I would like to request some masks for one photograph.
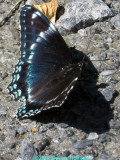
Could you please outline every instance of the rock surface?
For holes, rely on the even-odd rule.
[[[80,29],[90,25],[99,20],[108,17],[113,16],[113,14],[110,8],[101,0],[76,0],[66,4],[65,7],[65,12],[63,16],[62,15],[58,21],[57,20],[56,26],[62,35],[63,34],[75,32]]]

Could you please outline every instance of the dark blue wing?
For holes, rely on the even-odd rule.
[[[79,74],[81,67],[79,64],[72,64],[71,54],[69,50],[61,36],[55,27],[42,13],[31,6],[26,6],[22,8],[20,17],[21,31],[21,57],[18,63],[15,68],[15,72],[13,74],[13,79],[9,87],[9,91],[13,94],[15,99],[19,99],[22,103],[22,107],[18,110],[18,117],[22,117],[34,115],[38,113],[42,110],[48,109],[48,108],[61,106],[72,88]]]

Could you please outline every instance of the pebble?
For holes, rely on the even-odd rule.
[[[18,126],[16,128],[17,133],[21,135],[25,134],[27,131],[25,128]]]
[[[59,126],[61,128],[65,128],[69,127],[69,125],[65,123],[60,123]]]
[[[17,143],[15,142],[11,142],[13,143],[10,143],[8,147],[10,148],[8,149],[14,149],[16,147]]]
[[[37,156],[37,152],[34,146],[30,141],[29,139],[24,139],[22,142],[22,147],[21,145],[22,151],[22,160],[30,160],[34,159],[35,156]]]
[[[0,132],[0,140],[2,143],[5,139],[5,135],[4,134]]]
[[[102,94],[105,98],[107,102],[109,102],[113,99],[114,95],[115,92],[111,86],[109,86],[107,87],[101,91]]]
[[[113,157],[109,154],[105,152],[103,152],[99,157],[98,159],[103,160],[115,160],[115,158]],[[116,160],[117,160],[118,159],[116,159]]]
[[[32,132],[38,132],[40,130],[37,128],[32,128]]]
[[[81,35],[80,36],[86,37],[84,36],[87,36],[87,33],[85,29],[81,29],[77,32]]]
[[[106,50],[108,50],[109,49],[109,45],[106,43],[103,44],[103,45]]]
[[[13,160],[13,157],[12,156],[8,154],[9,155],[0,155],[0,160]]]
[[[39,143],[37,147],[39,151],[43,151],[46,147],[47,146],[51,145],[50,144],[50,141],[48,139],[44,139],[41,143]]]
[[[109,76],[107,78],[106,76],[106,81],[107,83],[111,82],[113,84],[119,83],[117,82],[119,81]]]
[[[6,115],[6,109],[2,108],[0,110],[0,116]]]
[[[74,135],[74,132],[70,129],[68,130],[67,131],[67,137],[70,137]]]
[[[101,72],[100,75],[103,76],[108,76],[116,73],[118,71],[116,70],[105,70]]]
[[[92,140],[88,140],[87,139],[79,141],[72,146],[72,148],[76,150],[80,150],[85,148],[89,146],[92,146],[93,145],[93,141]]]
[[[113,51],[114,52],[108,52],[107,57],[110,58],[112,57],[116,58],[117,57],[117,53]]]
[[[113,41],[111,37],[109,37],[108,39],[107,37],[107,42],[110,43],[114,42]]]
[[[40,126],[39,129],[39,133],[42,133],[47,131],[47,128],[44,126]]]
[[[102,51],[101,54],[102,57],[106,58],[107,56],[106,52]]]
[[[120,14],[117,15],[112,18],[111,19],[112,24],[113,24],[116,29],[120,29]]]
[[[116,129],[120,129],[120,120],[116,120],[118,121],[110,121],[109,124],[111,128]]]
[[[91,140],[98,139],[98,137],[99,137],[97,133],[93,132],[91,132],[88,136],[88,138],[86,139]]]
[[[52,123],[50,123],[48,127],[49,129],[54,128],[54,124]]]
[[[109,137],[108,136],[106,133],[104,133],[100,135],[98,141],[102,143],[105,142],[107,142]]]

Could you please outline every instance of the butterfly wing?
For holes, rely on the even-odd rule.
[[[26,6],[22,8],[20,17],[21,31],[21,57],[18,63],[15,68],[15,72],[13,74],[13,80],[9,86],[9,90],[14,96],[15,100],[19,100],[22,101],[22,106],[18,112],[18,118],[34,115],[48,108],[61,106],[72,88],[79,74],[81,68],[80,64],[72,64],[71,54],[69,50],[61,36],[55,27],[42,13],[31,6]]]

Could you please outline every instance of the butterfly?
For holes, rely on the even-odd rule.
[[[20,16],[21,34],[21,56],[19,60],[17,65],[15,66],[15,70],[12,77],[12,81],[8,87],[10,93],[13,94],[15,100],[20,100],[22,104],[18,111],[18,118],[29,117],[37,114],[43,110],[46,110],[53,107],[58,107],[62,105],[75,84],[82,69],[82,63],[73,63],[70,50],[67,46],[65,42],[60,34],[54,25],[49,21],[45,15],[33,7],[28,5],[27,5],[22,8]]]

